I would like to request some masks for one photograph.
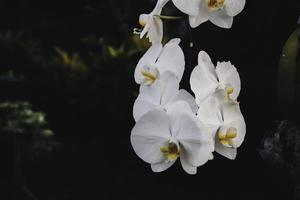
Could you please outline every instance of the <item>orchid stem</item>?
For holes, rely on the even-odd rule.
[[[174,16],[160,15],[153,15],[162,19],[168,20],[172,20],[181,19],[184,17],[180,16]]]

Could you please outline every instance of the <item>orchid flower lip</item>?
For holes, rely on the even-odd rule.
[[[144,66],[141,70],[141,74],[143,78],[142,78],[141,82],[147,85],[149,85],[153,83],[158,79],[160,75],[158,69],[156,67],[150,66]]]
[[[177,159],[180,155],[180,147],[177,141],[172,139],[171,138],[168,142],[167,146],[162,146],[160,149],[160,150],[166,159],[165,161],[166,163],[176,161]]]
[[[236,148],[236,146],[233,140],[234,139],[236,138],[238,133],[237,134],[237,129],[233,127],[225,128],[227,127],[221,127],[218,132],[217,135],[219,142],[226,147]]]

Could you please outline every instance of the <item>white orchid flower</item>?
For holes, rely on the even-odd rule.
[[[146,113],[138,120],[131,133],[131,143],[135,152],[141,159],[150,164],[153,171],[156,172],[161,172],[167,169],[174,164],[177,159],[180,158],[181,164],[185,171],[190,174],[196,174],[198,166],[205,164],[211,157],[211,153],[214,149],[214,145],[211,137],[204,132],[197,124],[195,117],[191,110],[189,105],[186,102],[180,101],[173,104],[169,108],[167,113],[160,109],[154,109]]]
[[[223,104],[220,104],[218,99],[214,96],[212,96],[203,102],[197,113],[197,117],[201,124],[205,124],[207,129],[209,133],[211,133],[213,138],[215,138],[215,151],[220,154],[232,160],[236,158],[237,152],[237,148],[240,147],[243,142],[246,132],[246,125],[242,114],[240,110],[239,104],[233,101],[229,101]]]
[[[170,105],[177,101],[184,101],[189,104],[191,108],[193,113],[197,113],[198,107],[193,96],[184,89],[179,89],[179,81],[173,73],[169,72],[165,72],[158,81],[151,85],[142,85],[140,88],[140,93],[134,104],[133,111],[133,115],[136,122],[141,116],[142,116],[149,111],[155,108],[161,109],[167,111]]]
[[[225,28],[231,28],[233,21],[233,17],[240,13],[244,8],[246,0],[172,0],[175,6],[180,10],[185,13],[189,15],[189,21],[192,28],[196,27],[205,22],[209,20],[214,24],[220,27]]]
[[[213,94],[218,90],[223,90],[226,98],[236,101],[238,96],[240,92],[241,84],[239,75],[235,67],[229,62],[218,62],[216,68],[213,64],[209,56],[205,51],[201,51],[198,56],[198,66],[195,67],[191,74],[190,81],[191,88],[195,95],[196,101],[199,107],[203,101],[207,98]]]
[[[164,47],[159,43],[152,45],[139,61],[135,70],[134,76],[136,83],[140,84],[149,85],[153,84],[157,80],[160,78],[160,75],[167,71],[169,71],[175,74],[177,79],[180,81],[183,75],[184,71],[184,67],[185,63],[183,51],[179,45],[181,39],[171,39]]]
[[[161,19],[160,16],[163,8],[169,0],[158,0],[156,5],[154,9],[151,13],[147,14],[141,14],[139,17],[139,23],[143,28],[142,30],[134,29],[134,33],[136,34],[140,34],[140,38],[143,38],[146,34],[146,37],[150,39],[148,40],[152,43],[161,43],[163,36],[163,24]]]

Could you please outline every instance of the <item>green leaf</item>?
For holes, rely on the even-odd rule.
[[[292,33],[286,42],[283,48],[282,53],[279,64],[278,73],[278,100],[280,109],[286,116],[290,116],[295,114],[295,112],[300,105],[300,75],[299,73],[300,71],[299,67],[297,63],[297,58],[299,51],[298,52],[299,46],[299,39],[298,35],[300,31],[300,29],[298,29]]]

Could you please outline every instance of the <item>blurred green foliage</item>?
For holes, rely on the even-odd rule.
[[[65,11],[63,3],[53,7],[54,3],[45,2],[41,4],[28,1],[20,2],[4,16],[10,19],[10,23],[0,23],[0,144],[6,152],[12,152],[6,155],[13,160],[13,181],[14,199],[35,198],[36,190],[31,191],[31,182],[34,188],[39,187],[41,179],[52,179],[48,183],[41,181],[48,186],[59,185],[57,182],[58,170],[51,174],[52,168],[75,155],[59,157],[69,151],[75,152],[87,142],[89,147],[100,142],[96,139],[103,134],[109,125],[106,121],[120,121],[126,118],[130,121],[131,111],[130,99],[138,89],[132,78],[134,68],[139,58],[150,45],[146,39],[140,40],[138,36],[132,34],[133,25],[139,10],[130,6],[113,6],[126,3],[113,0],[105,2],[86,1],[81,3],[75,2],[66,7],[71,17],[65,17]],[[26,12],[31,9],[30,13],[37,16],[33,17]],[[38,113],[33,108],[44,111]],[[63,198],[60,194],[54,199]],[[104,124],[102,116],[106,117]],[[121,124],[127,126],[127,121]],[[0,6],[0,12],[4,8]],[[118,117],[115,113],[121,113]]]
[[[300,46],[300,29],[297,29],[290,35],[283,48],[282,53],[279,64],[278,73],[278,88],[277,86],[278,94],[278,98],[279,104],[281,111],[285,116],[286,118],[293,117],[300,111],[300,52],[299,50]]]
[[[36,112],[32,110],[32,106],[27,102],[2,102],[0,105],[0,131],[2,135],[9,135],[14,141],[16,150],[15,153],[18,154],[22,154],[22,157],[33,159],[33,160],[38,158],[34,156],[45,156],[44,152],[45,153],[53,153],[53,149],[59,145],[54,139],[54,134],[52,130],[48,128],[48,125],[44,113],[40,112]]]
[[[60,90],[64,89],[70,89],[67,87],[80,84],[80,82],[88,79],[95,75],[95,71],[104,70],[110,65],[108,64],[116,61],[114,60],[131,60],[131,66],[127,66],[127,71],[130,73],[136,62],[135,58],[145,51],[149,44],[146,40],[139,40],[137,36],[133,36],[123,43],[118,46],[111,45],[103,38],[98,38],[94,35],[90,35],[77,41],[84,48],[77,51],[69,51],[59,47],[54,47],[50,50],[42,48],[42,44],[36,40],[27,38],[23,33],[12,34],[9,30],[5,33],[0,35],[0,46],[1,50],[5,55],[0,63],[3,67],[1,71],[2,82],[15,80],[36,81],[41,82],[49,87],[53,87]],[[99,76],[105,79],[109,78],[108,74],[101,74]],[[126,68],[126,66],[114,66],[118,67]],[[21,61],[24,66],[19,66]]]

